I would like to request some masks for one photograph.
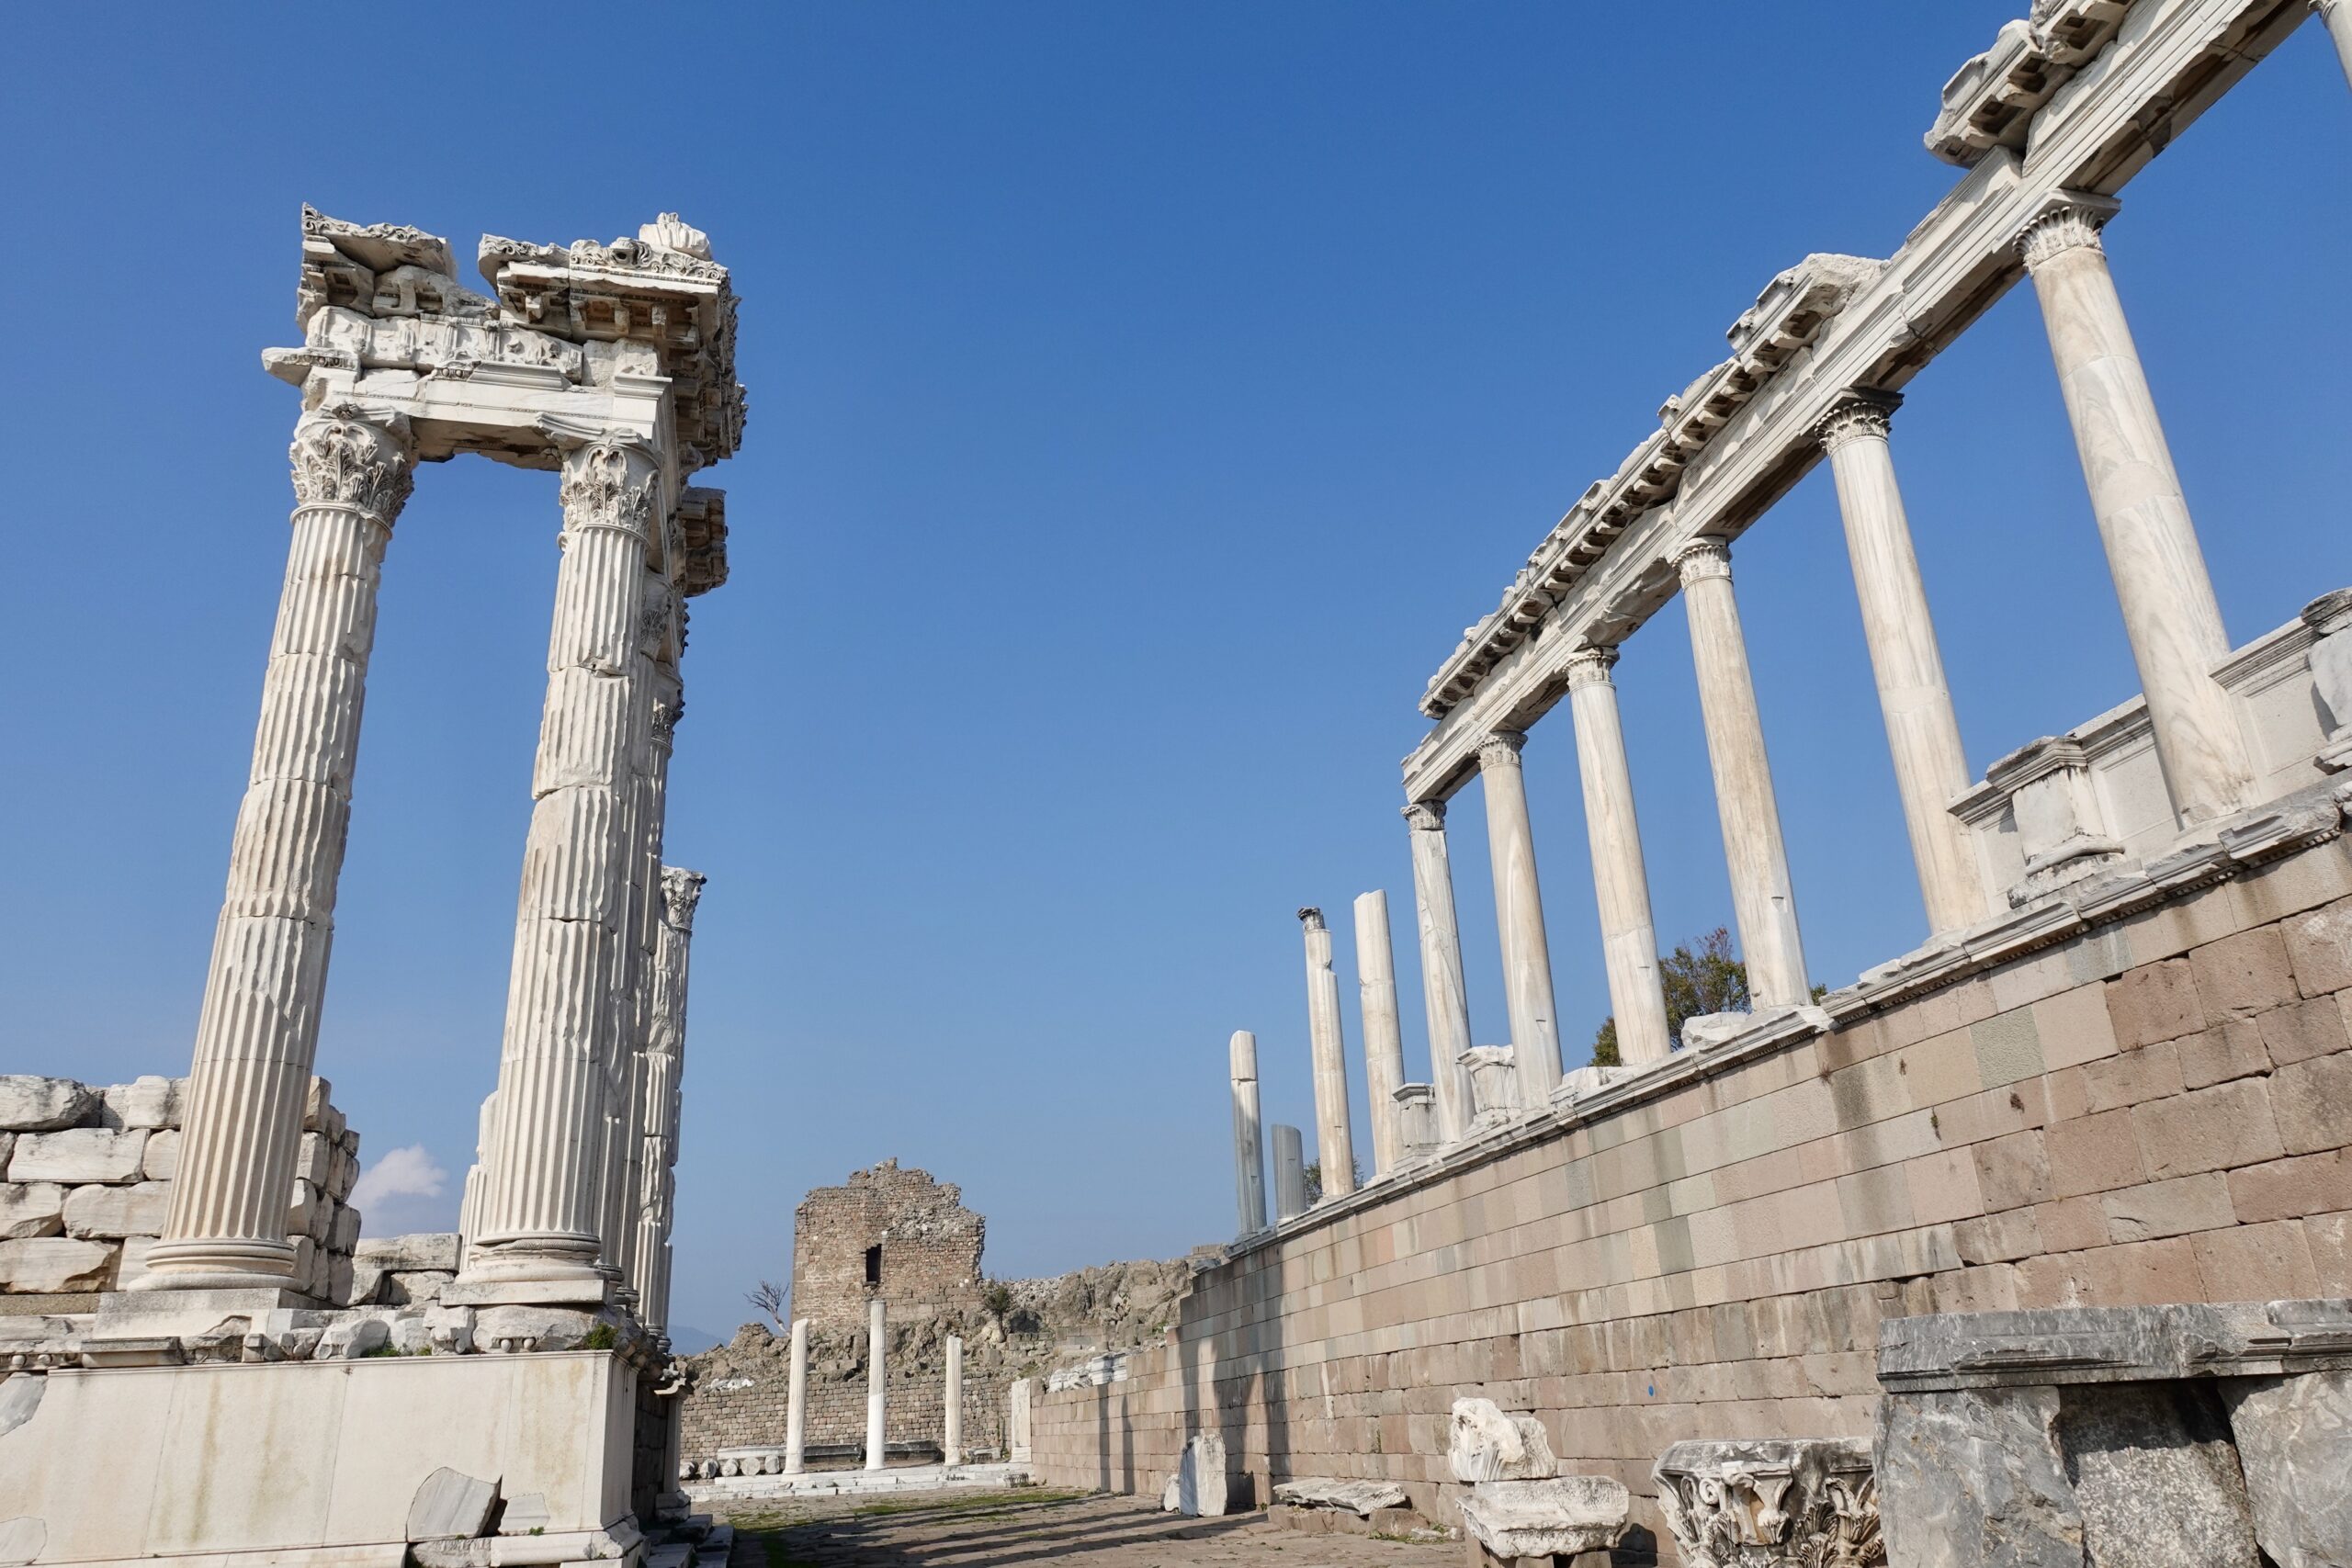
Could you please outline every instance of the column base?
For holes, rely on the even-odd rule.
[[[255,1320],[280,1310],[314,1308],[319,1303],[288,1288],[198,1288],[145,1289],[143,1280],[130,1291],[102,1293],[89,1337],[90,1341],[143,1339],[165,1336],[203,1334],[233,1316]]]
[[[442,1287],[438,1297],[444,1304],[455,1306],[526,1305],[560,1306],[593,1310],[612,1306],[616,1299],[609,1280],[593,1273],[585,1276],[569,1276],[548,1279],[460,1279]]]
[[[129,1287],[133,1292],[192,1292],[282,1290],[290,1286],[297,1255],[291,1243],[245,1238],[198,1238],[160,1242],[148,1253],[147,1272]]]

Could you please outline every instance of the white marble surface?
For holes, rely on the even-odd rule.
[[[886,1303],[878,1295],[868,1303],[868,1379],[866,1425],[864,1469],[870,1471],[884,1470],[887,1459],[886,1349],[887,1346]]]
[[[1500,732],[1485,739],[1476,752],[1486,797],[1489,846],[1509,1017],[1522,1104],[1542,1104],[1560,1077],[1561,1055],[1553,976],[1520,751],[1525,738],[1516,732]]]
[[[805,1470],[808,1373],[808,1320],[804,1317],[793,1320],[790,1334],[786,1427],[784,1469],[786,1474],[797,1474]]]
[[[1396,1092],[1405,1081],[1402,1034],[1386,892],[1375,889],[1358,896],[1353,902],[1354,936],[1366,1066],[1366,1088],[1374,1137],[1374,1175],[1385,1175],[1404,1157],[1396,1113]]]
[[[1439,1138],[1448,1143],[1460,1139],[1470,1119],[1468,1087],[1457,1065],[1460,1054],[1473,1045],[1460,935],[1442,802],[1424,802],[1405,807],[1414,875],[1418,938]]]
[[[1633,1065],[1664,1059],[1672,1047],[1658,968],[1658,950],[1635,805],[1614,684],[1609,672],[1618,658],[1615,649],[1594,649],[1569,663],[1570,697],[1605,967],[1621,1060]]]
[[[1309,908],[1299,910],[1304,942],[1317,1151],[1324,1198],[1344,1197],[1355,1190],[1351,1107],[1347,1081],[1339,985],[1333,964],[1332,938],[1319,909]]]
[[[1267,1228],[1268,1221],[1256,1038],[1250,1031],[1235,1031],[1228,1042],[1228,1058],[1232,1123],[1232,1150],[1236,1179],[1238,1235],[1246,1236]]]

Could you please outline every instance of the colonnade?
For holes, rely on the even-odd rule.
[[[2109,266],[2100,231],[2119,205],[2109,196],[2066,191],[2041,201],[2011,241],[2035,291],[2137,671],[2175,822],[2184,830],[2245,808],[2253,797],[2253,770],[2228,695],[2211,671],[2230,652],[2217,602],[2158,415]],[[1881,388],[1851,386],[1809,432],[1832,470],[1863,628],[1928,930],[1939,937],[1988,919],[2006,908],[1951,806],[1973,784],[1896,473],[1891,433],[1900,397]],[[1730,542],[1701,531],[1661,559],[1684,601],[1738,938],[1755,1009],[1767,1013],[1808,1004],[1810,982],[1774,785],[1734,586]],[[1609,995],[1623,1064],[1636,1069],[1673,1052],[1639,825],[1612,675],[1622,647],[1586,640],[1564,660]],[[1560,1032],[1523,764],[1524,730],[1506,724],[1465,743],[1483,789],[1517,1110],[1544,1109],[1562,1078]],[[1446,824],[1446,794],[1466,783],[1466,770],[1407,807],[1439,1138],[1458,1141],[1474,1119],[1463,1069],[1472,1040]],[[1348,1148],[1346,1082],[1327,934],[1316,911],[1307,918],[1317,1129],[1326,1196],[1335,1196],[1333,1151]],[[1385,1033],[1394,1024],[1393,979],[1378,971],[1386,939],[1384,900],[1378,902],[1379,936],[1358,935],[1367,994],[1375,1142],[1385,1175],[1395,1145]],[[1264,1226],[1254,1038],[1245,1120],[1237,1065],[1235,1131],[1245,1232]],[[2352,75],[2352,0],[2316,3]],[[1378,1012],[1372,991],[1384,985],[1391,1001]],[[1276,1127],[1277,1174],[1286,1133]]]

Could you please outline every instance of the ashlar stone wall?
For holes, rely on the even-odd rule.
[[[145,1272],[145,1257],[164,1227],[179,1153],[186,1079],[147,1076],[130,1083],[101,1087],[38,1075],[0,1075],[0,1314],[89,1311],[97,1292],[126,1288]],[[327,1080],[313,1077],[306,1102],[294,1186],[288,1195],[288,1228],[298,1252],[293,1288],[334,1305],[349,1302],[361,1215],[346,1202],[358,1174],[358,1135],[332,1104]]]
[[[985,1219],[962,1205],[959,1188],[891,1159],[852,1174],[844,1186],[813,1189],[797,1208],[791,1311],[818,1329],[864,1334],[869,1300],[879,1294],[889,1315],[909,1320],[930,1316],[977,1314],[981,1307],[980,1260],[985,1240]],[[878,1248],[878,1279],[869,1283],[868,1253]]]
[[[1203,1272],[1163,1344],[1130,1359],[1128,1381],[1042,1393],[1034,1410],[1035,1466],[1047,1483],[1139,1491],[1161,1484],[1189,1431],[1214,1428],[1257,1487],[1297,1476],[1372,1476],[1401,1483],[1422,1511],[1454,1521],[1446,1446],[1451,1402],[1473,1394],[1539,1416],[1566,1470],[1616,1476],[1663,1539],[1649,1467],[1671,1442],[1696,1437],[1868,1437],[1879,1398],[1873,1356],[1881,1319],[1931,1312],[2314,1297],[2352,1293],[2352,852],[2339,835],[2215,880],[2195,880],[2118,919],[2060,921],[2058,936],[1996,964],[1840,1022],[1682,1055],[1604,1095],[1450,1151],[1431,1167],[1315,1209]]]

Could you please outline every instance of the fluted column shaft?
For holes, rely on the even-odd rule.
[[[885,1359],[887,1340],[886,1304],[878,1295],[868,1303],[868,1385],[865,1470],[878,1471],[885,1468],[887,1441],[886,1431],[887,1408]]]
[[[412,485],[413,450],[404,420],[375,418],[346,403],[302,418],[289,453],[298,503],[263,694],[248,788],[240,807],[193,1055],[180,1159],[163,1235],[152,1253],[142,1289],[284,1287],[296,1258],[285,1225],[322,1006],[384,549]]]
[[[1236,1031],[1229,1040],[1229,1072],[1238,1234],[1244,1237],[1267,1228],[1268,1220],[1261,1122],[1261,1102],[1255,1036],[1251,1032]]]
[[[632,1210],[634,1280],[642,1325],[658,1334],[666,1328],[674,1208],[674,1168],[679,1150],[690,950],[695,912],[707,877],[689,869],[663,866],[657,876],[658,937],[647,985],[648,1020],[639,1066],[639,1099],[648,1118],[641,1140],[641,1190]]]
[[[2321,18],[2333,41],[2338,58],[2348,82],[2352,82],[2352,4],[2345,0],[2312,0],[2312,8]]]
[[[2251,795],[2251,770],[2230,699],[2210,671],[2230,650],[2218,604],[2165,434],[2099,239],[2099,227],[2117,207],[2109,197],[2069,195],[2023,231],[2018,243],[2041,305],[2060,382],[2150,716],[2154,741],[2178,824],[2184,827],[2229,814],[2244,806]]]
[[[1408,822],[1416,898],[1417,921],[1432,1081],[1441,1140],[1449,1144],[1462,1138],[1470,1120],[1468,1087],[1457,1062],[1473,1044],[1449,849],[1444,828],[1445,804],[1436,801],[1412,804],[1402,809]]]
[[[959,1335],[946,1336],[944,1392],[943,1419],[943,1463],[949,1466],[961,1465],[964,1461],[962,1438],[963,1368],[963,1340]]]
[[[1374,890],[1359,895],[1353,904],[1354,931],[1362,1021],[1365,1043],[1367,1089],[1373,1130],[1375,1175],[1385,1175],[1400,1163],[1404,1156],[1395,1092],[1405,1083],[1401,1026],[1387,900],[1385,891]]]
[[[562,492],[565,518],[548,661],[549,682],[534,777],[535,807],[526,853],[498,1089],[498,1124],[481,1203],[483,1232],[467,1252],[469,1281],[520,1280],[593,1294],[601,1284],[606,1067],[619,1045],[608,993],[626,913],[629,845],[626,833],[638,696],[635,676],[650,536],[660,510],[661,481],[654,452],[630,438],[607,434],[566,454]]]
[[[1300,908],[1305,945],[1313,1082],[1322,1193],[1325,1198],[1346,1196],[1355,1190],[1352,1140],[1339,986],[1333,964],[1332,940],[1319,908]]]
[[[1308,1206],[1304,1178],[1304,1140],[1300,1128],[1286,1124],[1275,1124],[1271,1128],[1277,1219],[1285,1222],[1306,1212]]]
[[[785,1474],[799,1474],[805,1470],[808,1368],[808,1320],[797,1317],[791,1325],[786,1436],[784,1460]]]
[[[1972,783],[1891,453],[1888,419],[1900,399],[1872,390],[1838,402],[1816,432],[1831,461],[1858,597],[1901,801],[1930,931],[1939,933],[1968,926],[1994,913],[1965,830],[1949,807]]]
[[[1488,835],[1514,1063],[1523,1108],[1544,1108],[1561,1078],[1561,1054],[1554,985],[1521,757],[1524,734],[1508,730],[1487,737],[1476,750],[1486,796]]]
[[[1570,698],[1606,972],[1621,1062],[1634,1066],[1666,1058],[1672,1049],[1657,963],[1658,950],[1627,757],[1611,670],[1618,659],[1614,649],[1587,649],[1572,656],[1568,667]]]
[[[1720,541],[1702,538],[1684,547],[1674,558],[1682,585],[1736,916],[1752,999],[1758,1007],[1789,1007],[1808,1003],[1810,993],[1779,815],[1743,633],[1733,590],[1727,547]]]

